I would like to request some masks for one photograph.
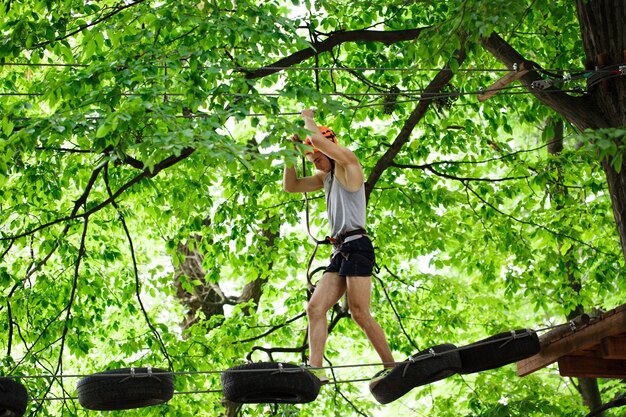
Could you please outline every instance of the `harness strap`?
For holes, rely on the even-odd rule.
[[[344,243],[345,239],[352,236],[361,235],[366,235],[367,231],[362,228],[349,231],[344,233],[335,238],[328,236],[326,236],[324,241],[320,244],[332,244],[336,246],[340,246]]]

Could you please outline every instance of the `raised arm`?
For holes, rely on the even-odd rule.
[[[338,164],[345,166],[352,164],[356,164],[360,166],[358,159],[351,150],[342,146],[336,144],[324,138],[319,128],[314,119],[312,110],[308,109],[302,111],[302,116],[305,126],[310,132],[309,137],[313,146],[332,159]]]
[[[321,172],[311,176],[300,178],[297,177],[294,166],[290,166],[286,165],[284,170],[283,183],[283,187],[286,192],[294,193],[299,192],[303,193],[315,191],[323,188],[323,178],[325,174]]]
[[[284,191],[292,193],[301,192],[301,193],[314,191],[323,188],[323,183],[324,173],[319,173],[315,175],[301,178],[298,178],[294,166],[288,162],[287,162],[284,169],[283,184]],[[300,142],[298,135],[294,135],[291,139],[292,142]]]
[[[305,126],[310,132],[309,137],[312,145],[335,162],[336,176],[337,178],[347,190],[353,192],[358,190],[364,184],[364,175],[363,170],[359,161],[355,154],[349,149],[326,139],[321,132],[313,117],[313,110],[307,109],[301,113]]]

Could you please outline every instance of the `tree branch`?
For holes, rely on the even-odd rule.
[[[599,253],[612,257],[615,255],[613,254],[602,251],[598,248],[588,243],[581,240],[557,231],[555,231],[545,226],[529,221],[517,218],[510,214],[505,213],[483,198],[481,195],[468,185],[466,181],[461,182],[466,189],[474,195],[484,204],[489,207],[497,213],[501,215],[509,218],[518,223],[535,227],[543,230],[555,236],[571,240],[587,247]]]
[[[532,83],[543,79],[536,70],[532,70],[522,77],[520,81],[525,87],[530,92],[539,100],[556,112],[564,117],[582,131],[588,128],[608,126],[608,122],[601,120],[601,116],[602,112],[595,108],[593,102],[585,97],[576,97],[570,96],[556,88],[552,87],[545,90],[532,87]],[[482,39],[483,46],[497,59],[503,63],[512,70],[514,64],[518,64],[525,63],[528,68],[540,69],[537,64],[527,60],[516,50],[502,38],[494,32],[487,38]]]
[[[274,362],[273,355],[275,353],[300,353],[304,351],[309,346],[305,345],[295,348],[281,348],[277,347],[271,348],[267,348],[260,346],[256,346],[252,347],[251,351],[248,353],[247,358],[248,361],[252,362],[252,355],[256,350],[264,352],[268,355],[270,361]]]
[[[347,42],[380,42],[386,45],[390,45],[395,43],[417,39],[423,30],[428,29],[428,27],[423,28],[392,31],[379,31],[361,30],[337,32],[332,33],[328,38],[320,42],[314,42],[311,47],[297,52],[277,61],[270,65],[251,72],[247,71],[245,78],[250,79],[262,78],[275,73],[286,67],[290,67],[312,57],[324,52],[328,52],[337,46]]]
[[[367,179],[365,189],[366,197],[367,201],[373,189],[385,170],[392,164],[395,157],[408,141],[413,130],[425,115],[429,107],[433,100],[432,96],[443,89],[451,80],[454,74],[448,65],[434,77],[425,90],[417,106],[406,120],[401,130],[391,146],[383,156],[378,161]],[[457,60],[460,65],[465,59],[465,51],[462,47],[457,53]]]
[[[417,165],[392,163],[390,166],[403,169],[418,169],[422,170],[429,171],[434,174],[441,177],[453,180],[462,181],[487,182],[499,182],[513,180],[518,180],[530,178],[530,176],[511,177],[497,178],[490,178],[468,177],[460,177],[444,173],[438,171],[433,168],[432,164]]]
[[[588,417],[594,417],[598,416],[603,415],[603,412],[609,409],[614,408],[625,406],[626,406],[626,398],[623,397],[609,402],[605,404],[600,407],[593,410],[585,416]]]
[[[55,377],[48,384],[42,398],[46,398],[51,390],[58,373],[62,373],[63,353],[67,336],[69,330],[68,323],[71,317],[72,307],[75,299],[81,262],[81,261],[85,254],[86,249],[85,245],[88,227],[88,217],[85,217],[83,223],[83,230],[81,236],[80,244],[77,257],[74,268],[74,273],[71,292],[67,305],[65,308],[66,313],[61,337],[56,369],[54,373]],[[37,408],[31,415],[35,415],[40,411],[44,402],[43,400],[38,403]],[[64,391],[63,382],[61,378],[61,386]]]
[[[135,280],[135,293],[146,323],[155,337],[163,354],[169,365],[169,369],[173,370],[173,364],[171,358],[159,333],[152,323],[149,317],[140,295],[140,282],[136,258],[133,242],[122,212],[113,198],[112,204],[118,213],[120,221],[122,225],[129,244],[131,255]],[[111,198],[113,194],[109,184],[108,175],[108,163],[104,169],[104,174],[103,176],[107,192]]]
[[[392,310],[398,321],[399,326],[406,338],[409,342],[416,350],[421,350],[418,346],[408,333],[403,324],[402,319],[393,302],[386,287],[385,286],[382,280],[377,274],[373,274],[373,276],[379,283]]]
[[[154,166],[152,170],[146,168],[140,173],[121,187],[110,197],[89,210],[79,214],[73,214],[44,224],[22,233],[7,237],[0,237],[0,241],[14,240],[23,237],[31,235],[39,231],[59,223],[65,222],[79,218],[85,218],[109,205],[117,198],[127,190],[137,183],[146,178],[153,178],[161,171],[172,166],[191,155],[195,150],[195,148],[186,148],[177,156],[170,156]]]
[[[238,344],[245,343],[261,339],[278,330],[289,324],[290,324],[304,317],[307,313],[303,312],[281,324],[273,326],[265,332],[259,335],[246,339],[233,342],[233,344]]]
[[[45,46],[51,43],[69,38],[82,31],[89,28],[94,26],[106,20],[124,10],[131,7],[144,2],[146,0],[138,0],[134,2],[120,7],[114,10],[101,18],[97,19],[90,23],[80,27],[66,35],[50,40],[33,45],[32,49]]]

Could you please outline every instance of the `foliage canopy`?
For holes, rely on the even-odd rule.
[[[111,415],[213,416],[228,413],[218,393],[201,393],[219,389],[219,371],[240,363],[252,352],[252,360],[272,359],[299,363],[302,354],[280,350],[303,347],[305,339],[306,263],[314,247],[305,233],[303,197],[281,192],[284,159],[300,162],[286,138],[303,129],[298,116],[303,107],[316,107],[319,122],[331,126],[362,161],[368,180],[368,219],[381,269],[375,278],[373,309],[399,360],[436,343],[465,344],[508,329],[524,327],[539,329],[560,323],[579,308],[614,308],[626,289],[622,254],[600,159],[608,157],[621,169],[616,129],[584,134],[516,83],[481,103],[476,96],[509,70],[484,47],[484,40],[495,32],[542,69],[546,79],[584,71],[585,61],[575,2],[513,2],[502,0],[353,2],[337,0],[271,0],[87,1],[13,0],[2,5],[0,165],[0,254],[2,375],[77,375],[124,367],[153,365],[184,373],[175,380],[178,394],[166,405]],[[325,387],[316,402],[302,407],[244,407],[241,415],[379,415],[500,416],[582,415],[586,410],[571,381],[560,378],[553,367],[520,379],[511,366],[480,374],[453,378],[413,391],[401,400],[384,407],[377,405],[362,382]],[[326,356],[332,365],[375,363],[376,357],[353,321],[336,316]],[[76,377],[22,379],[34,399],[74,396]],[[32,401],[29,412],[40,416],[87,416],[76,400],[59,401]],[[320,237],[326,232],[323,197],[310,195],[311,231]],[[360,367],[335,370],[339,379],[365,378],[376,370]],[[585,94],[584,78],[561,85],[574,96]],[[564,123],[563,149],[556,153],[547,151]],[[620,387],[605,380],[602,385],[607,401]],[[320,247],[314,266],[324,265],[327,249]]]

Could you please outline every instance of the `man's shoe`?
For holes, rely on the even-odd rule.
[[[307,367],[307,370],[314,376],[319,379],[319,380],[322,385],[327,384],[329,381],[324,368],[311,367]]]
[[[374,389],[379,382],[384,378],[389,375],[393,368],[385,368],[374,375],[371,379],[369,383],[369,385],[370,391]]]

